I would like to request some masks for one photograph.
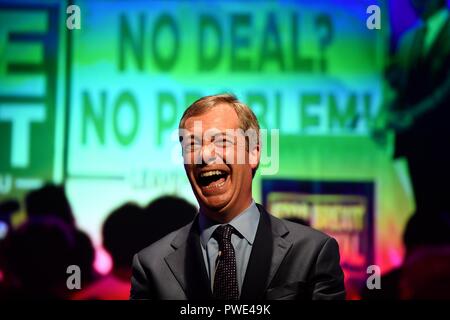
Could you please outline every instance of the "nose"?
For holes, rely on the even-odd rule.
[[[207,143],[203,144],[201,151],[202,162],[205,164],[209,164],[213,163],[216,159],[216,155],[214,143]]]

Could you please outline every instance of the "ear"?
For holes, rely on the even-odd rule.
[[[259,164],[260,160],[260,148],[259,144],[255,146],[254,147],[252,150],[249,150],[249,163],[252,169],[253,170],[257,168]]]

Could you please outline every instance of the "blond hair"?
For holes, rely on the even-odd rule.
[[[227,94],[222,94],[206,96],[201,98],[197,100],[188,107],[183,114],[179,124],[179,128],[184,128],[185,122],[188,118],[206,113],[209,110],[219,104],[224,103],[230,105],[234,109],[238,116],[240,123],[240,128],[244,130],[245,133],[248,129],[252,129],[259,133],[259,129],[260,129],[258,121],[255,115],[251,109],[246,105],[238,100],[234,95],[226,93]]]

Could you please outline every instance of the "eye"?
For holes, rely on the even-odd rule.
[[[184,146],[183,144],[183,148],[185,152],[190,152],[195,151],[200,149],[200,143],[196,141],[192,141],[190,143],[186,143]]]

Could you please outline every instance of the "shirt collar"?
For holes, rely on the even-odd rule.
[[[253,244],[256,234],[257,228],[259,223],[260,215],[259,211],[254,200],[253,199],[250,206],[234,218],[228,223],[236,229],[240,235],[242,235],[248,242],[251,246]],[[199,218],[200,236],[200,240],[203,247],[206,248],[207,244],[214,232],[217,227],[222,225],[210,219],[200,211]]]

